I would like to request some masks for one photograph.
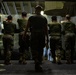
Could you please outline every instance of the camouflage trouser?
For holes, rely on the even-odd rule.
[[[13,49],[14,41],[13,36],[11,35],[4,35],[3,37],[3,41],[4,53],[4,58],[5,62],[9,62],[11,58],[11,53]]]
[[[59,62],[61,62],[61,50],[59,49],[55,51],[56,58],[55,56],[56,59],[57,64]]]
[[[70,63],[71,63],[71,50],[66,50],[66,54],[65,52],[67,62]]]
[[[22,38],[23,35],[21,34],[19,34],[19,47],[20,45],[19,50],[20,56],[19,60],[22,62],[25,61],[25,60],[27,56],[26,55],[27,51],[29,51],[29,35],[26,35],[26,39],[24,41]]]
[[[53,60],[55,62],[60,62],[61,58],[61,49],[60,51],[61,47],[60,49],[61,45],[60,39],[50,38],[50,46],[52,54]]]
[[[66,58],[66,59],[68,63],[72,63],[73,61],[74,50],[75,52],[74,48],[75,44],[75,35],[73,34],[68,34],[66,35],[65,36],[65,45],[66,49],[65,52],[66,56],[65,54]]]

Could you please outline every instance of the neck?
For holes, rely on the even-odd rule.
[[[68,22],[70,22],[70,20],[65,20]]]
[[[56,21],[51,21],[54,22],[58,22]]]
[[[27,17],[22,17],[24,19]]]
[[[8,22],[12,22],[12,20],[8,20]]]

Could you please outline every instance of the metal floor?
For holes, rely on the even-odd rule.
[[[45,62],[44,60],[42,65],[43,67],[43,72],[35,72],[34,65],[34,61],[32,60],[27,60],[27,64],[26,65],[22,65],[18,63],[18,60],[11,60],[11,63],[13,64],[9,65],[5,65],[3,64],[3,60],[0,60],[0,75],[76,75],[76,64],[76,60],[74,61],[75,63],[73,64],[68,64],[64,63],[67,61],[63,60],[62,59],[62,64],[60,65],[51,63],[51,62],[46,60]]]

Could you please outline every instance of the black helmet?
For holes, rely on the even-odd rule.
[[[37,10],[43,10],[43,7],[39,5],[38,5],[34,8]]]

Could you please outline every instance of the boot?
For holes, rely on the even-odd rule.
[[[35,71],[38,72],[43,72],[42,66],[38,64],[35,64]]]
[[[22,64],[27,64],[26,60],[24,59],[22,62]]]
[[[26,60],[24,59],[26,58],[25,53],[24,53],[22,57],[22,64],[27,64]]]
[[[19,60],[19,64],[22,64],[22,55]]]
[[[11,61],[10,60],[6,60],[5,59],[4,64],[7,65],[11,64]]]

